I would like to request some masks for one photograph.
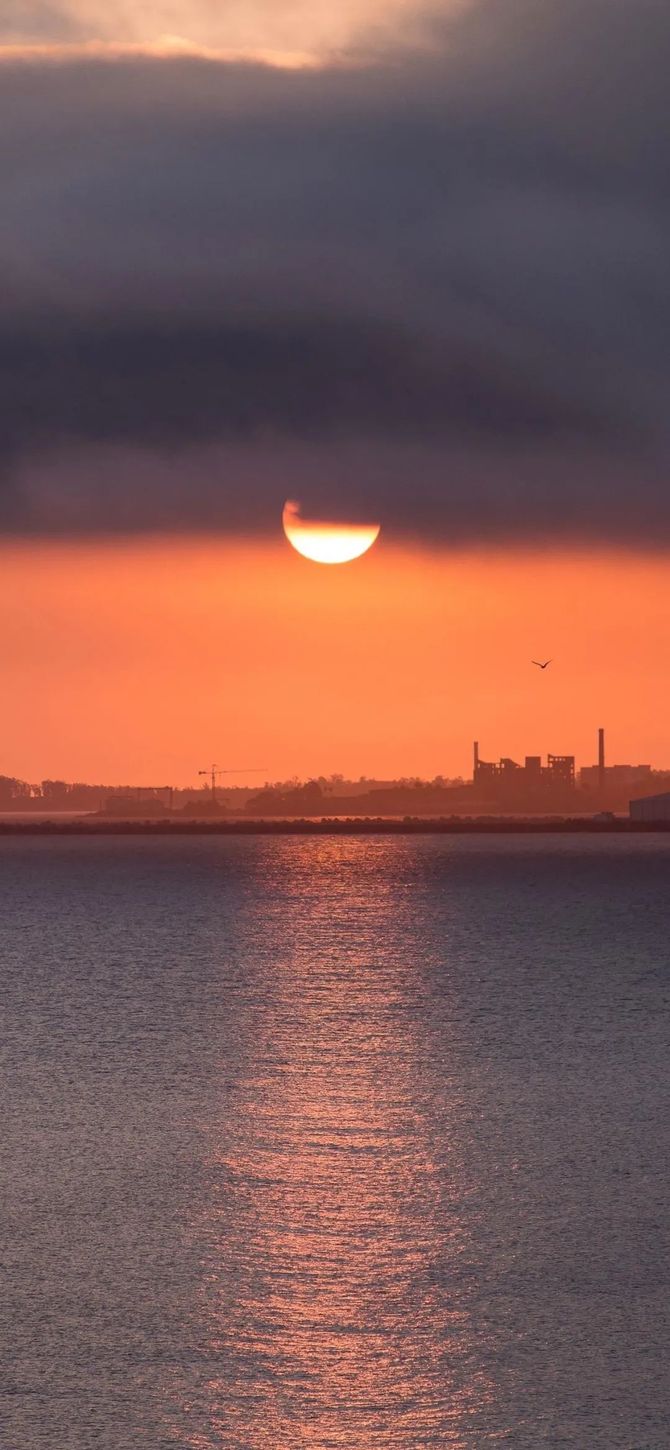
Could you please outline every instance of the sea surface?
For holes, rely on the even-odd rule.
[[[0,839],[0,1239],[0,1446],[5,1450],[473,1450],[508,1444],[515,1450],[666,1450],[670,1443],[669,1123],[670,843],[667,837],[424,837]]]

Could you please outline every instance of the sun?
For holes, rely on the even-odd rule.
[[[321,520],[309,520],[301,518],[300,503],[288,499],[283,508],[282,523],[286,537],[295,550],[305,557],[315,562],[329,565],[346,563],[358,558],[371,548],[380,533],[380,524],[346,524]]]

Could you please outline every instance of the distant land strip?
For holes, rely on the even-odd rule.
[[[73,820],[0,820],[0,836],[181,836],[185,835],[244,836],[329,836],[442,834],[446,835],[513,834],[639,834],[670,831],[670,821],[651,822],[617,818],[606,821],[577,817],[519,819],[502,817],[473,819],[427,818],[420,817],[397,819],[367,817],[269,820],[137,819],[103,819],[90,817]]]

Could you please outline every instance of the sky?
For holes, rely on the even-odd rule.
[[[0,591],[3,601],[5,719],[0,771],[22,775],[189,783],[201,762],[260,753],[273,778],[324,771],[429,775],[467,770],[475,731],[490,755],[573,749],[588,760],[597,725],[609,725],[618,758],[670,763],[662,727],[670,627],[666,560],[670,536],[668,369],[670,346],[669,193],[666,148],[670,15],[666,0],[465,0],[429,8],[405,1],[321,4],[10,0],[0,14],[0,271]],[[299,559],[281,539],[281,511],[290,496],[310,515],[380,521],[381,538],[366,558],[331,570]],[[531,657],[557,657],[541,695]]]
[[[12,543],[0,550],[0,606],[3,616],[3,752],[21,778],[87,779],[95,782],[197,785],[199,770],[216,763],[259,773],[228,781],[247,785],[339,771],[351,776],[466,774],[471,770],[473,739],[479,738],[482,758],[575,752],[583,764],[597,760],[597,727],[607,726],[609,761],[667,761],[667,712],[659,706],[659,641],[670,638],[670,595],[665,557],[476,549],[422,551],[375,546],[367,556],[341,568],[315,565],[278,542],[173,538],[131,541]],[[531,658],[546,659],[548,647],[556,660],[544,673],[531,666]]]

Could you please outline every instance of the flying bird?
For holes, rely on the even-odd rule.
[[[545,662],[541,662],[533,660],[532,663],[538,667],[542,670],[545,670],[552,662],[551,658]]]

